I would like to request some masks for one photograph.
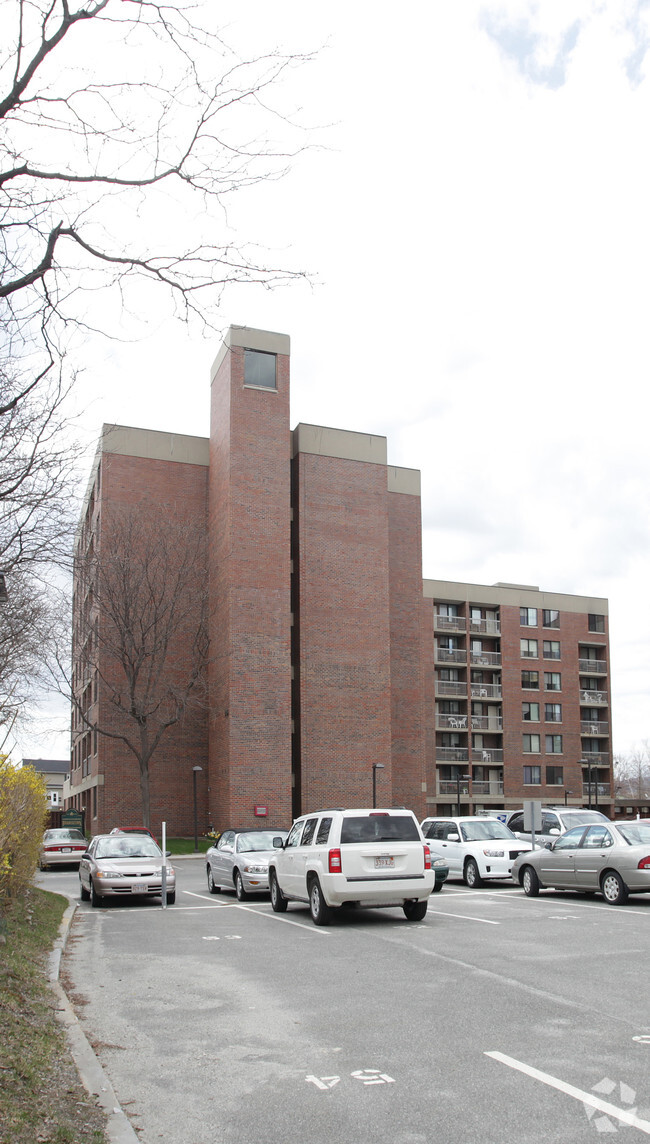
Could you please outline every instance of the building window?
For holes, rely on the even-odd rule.
[[[596,614],[588,614],[588,628],[590,632],[594,632],[605,633],[605,616]]]
[[[438,668],[438,678],[442,681],[459,681],[459,669],[455,668]]]
[[[540,753],[540,736],[537,734],[523,734],[523,753]]]
[[[539,722],[539,704],[534,702],[522,702],[522,720],[529,721]]]
[[[459,617],[458,605],[452,604],[440,603],[438,606],[438,615],[446,617]]]
[[[563,767],[553,766],[546,766],[546,781],[547,785],[557,785],[561,786],[564,784],[563,773]]]
[[[561,674],[557,672],[544,672],[544,689],[547,691],[561,691]]]
[[[547,659],[561,659],[560,641],[543,640],[543,657]]]
[[[537,608],[532,608],[520,607],[520,626],[537,626]]]
[[[545,737],[545,744],[546,754],[557,753],[562,753],[563,750],[562,745],[562,735],[558,734],[547,734]]]
[[[521,676],[522,689],[539,689],[539,673],[536,671],[522,671]]]
[[[535,639],[530,639],[522,638],[520,641],[520,653],[522,658],[538,658],[538,641]]]
[[[246,349],[244,353],[244,384],[254,386],[272,389],[277,389],[276,376],[276,354]]]
[[[524,776],[523,780],[525,785],[541,785],[541,766],[526,766],[523,768]]]
[[[559,610],[545,609],[543,611],[543,626],[546,628],[560,628],[560,614]]]
[[[562,722],[562,706],[558,703],[545,703],[545,721]]]

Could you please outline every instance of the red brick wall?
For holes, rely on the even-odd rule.
[[[290,517],[289,356],[277,357],[277,391],[244,387],[244,350],[236,346],[225,355],[212,386],[212,410],[209,508],[210,530],[210,567],[214,657],[211,681],[210,759],[211,763],[210,814],[215,827],[253,824],[255,805],[268,807],[268,825],[289,825],[291,816]]]
[[[294,508],[299,540],[293,563],[298,579],[299,654],[294,666],[300,695],[300,723],[301,809],[307,811],[325,806],[372,805],[372,763],[381,762],[385,769],[377,773],[377,804],[393,803],[391,742],[389,588],[389,538],[385,466],[302,453],[294,462],[297,468]]]

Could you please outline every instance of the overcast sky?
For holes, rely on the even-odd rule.
[[[423,576],[488,584],[503,581],[537,585],[544,590],[610,598],[614,750],[626,753],[650,734],[649,514],[650,458],[648,421],[650,225],[650,7],[645,0],[545,0],[541,3],[414,0],[399,6],[379,0],[332,0],[327,4],[239,2],[214,5],[229,41],[245,50],[322,48],[315,61],[293,74],[283,97],[318,145],[298,159],[289,177],[239,197],[228,219],[236,234],[264,244],[277,262],[309,271],[315,281],[270,292],[254,287],[231,290],[216,320],[290,333],[292,344],[292,424],[310,422],[387,436],[389,463],[416,468],[422,473]],[[151,313],[149,337],[135,345],[89,344],[83,393],[85,440],[95,439],[104,421],[207,436],[210,367],[219,339],[203,341]],[[20,741],[23,755],[68,754],[67,737]]]

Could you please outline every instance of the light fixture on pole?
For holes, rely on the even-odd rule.
[[[564,796],[564,805],[567,806],[567,800],[568,796],[572,794],[572,790],[565,789]]]
[[[461,781],[469,781],[471,775],[462,775],[458,774],[456,777],[457,789],[457,807],[458,815],[460,818],[461,812]],[[468,787],[465,793],[469,794],[469,790]]]
[[[194,853],[198,853],[198,836],[197,813],[197,774],[204,769],[200,766],[197,765],[193,767],[193,810],[194,832]]]
[[[385,769],[385,765],[380,763],[376,763],[372,765],[372,805],[374,809],[376,806],[376,774],[377,770],[381,770]]]

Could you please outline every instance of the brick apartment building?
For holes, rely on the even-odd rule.
[[[151,767],[151,824],[166,821],[169,834],[193,835],[195,794],[199,830],[252,823],[287,826],[298,813],[325,805],[370,805],[374,781],[378,803],[407,805],[418,815],[520,806],[524,797],[613,811],[607,601],[503,584],[489,586],[422,580],[420,481],[418,471],[388,465],[384,437],[303,424],[289,428],[289,337],[279,334],[232,326],[212,369],[210,438],[206,439],[120,426],[103,427],[77,537],[77,561],[90,550],[99,554],[112,512],[145,504],[162,531],[172,518],[192,523],[207,538],[207,586],[210,645],[207,700],[169,729],[153,756]],[[97,626],[103,623],[92,582],[76,577],[73,644],[74,688],[81,711],[72,716],[71,772],[64,790],[66,805],[85,809],[92,832],[142,820],[137,763],[119,740],[96,733],[112,718]],[[175,645],[170,660],[183,664],[184,648]]]

